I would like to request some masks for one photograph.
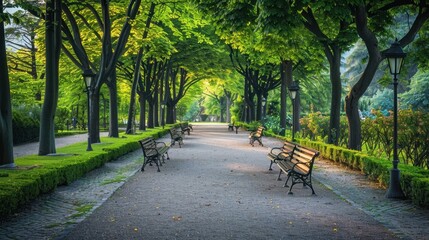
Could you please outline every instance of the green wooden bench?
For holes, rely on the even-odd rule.
[[[183,142],[183,134],[180,129],[172,128],[170,128],[169,131],[171,139],[171,146],[174,146],[177,141],[179,144],[180,149]]]

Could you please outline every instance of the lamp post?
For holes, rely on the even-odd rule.
[[[165,105],[166,105],[164,101],[161,103],[161,124],[163,129],[164,129],[165,123],[164,117],[164,113]]]
[[[393,168],[390,173],[390,179],[389,188],[386,195],[387,198],[397,198],[401,199],[406,198],[401,188],[400,181],[400,171],[398,168],[399,159],[398,156],[398,137],[397,133],[398,129],[398,117],[397,94],[397,90],[398,82],[397,75],[400,74],[400,71],[403,64],[403,60],[406,55],[403,51],[400,45],[396,39],[389,49],[384,52],[384,56],[387,58],[389,66],[390,72],[393,76],[394,98],[393,112],[394,116],[393,129]]]
[[[290,96],[291,94],[293,108],[292,113],[292,140],[294,143],[295,139],[295,124],[294,115],[296,106],[295,105],[295,100],[297,93],[299,89],[299,86],[295,83],[297,82],[293,81],[289,88]]]
[[[262,121],[264,121],[265,115],[265,109],[266,103],[267,101],[265,97],[262,98],[262,102],[261,115]]]
[[[92,90],[92,81],[95,75],[90,69],[85,69],[83,73],[82,74],[84,80],[85,86],[85,91],[87,94],[87,99],[88,117],[88,140],[87,151],[91,151],[93,150],[91,145],[90,130],[90,105],[90,93]]]

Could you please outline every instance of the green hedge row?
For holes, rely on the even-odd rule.
[[[371,179],[379,182],[384,187],[388,187],[390,179],[390,171],[392,168],[392,161],[386,159],[370,156],[354,150],[347,149],[333,145],[323,143],[304,139],[297,139],[298,144],[320,151],[322,157],[344,164],[360,171],[366,175]],[[420,207],[429,208],[429,171],[421,168],[403,164],[399,164],[401,185],[406,197],[412,199],[413,203]]]
[[[18,112],[17,112],[13,114],[12,124],[13,128],[12,127],[13,135],[13,143],[14,145],[23,143],[28,142],[37,141],[39,136],[39,124],[40,126],[38,119],[30,117],[28,115]]]
[[[86,151],[86,142],[78,143],[62,148],[56,150],[59,154],[52,156],[43,156],[31,155],[15,159],[17,168],[12,170],[4,169],[0,169],[0,216],[6,216],[18,211],[21,206],[29,202],[37,197],[41,194],[50,192],[56,189],[57,186],[71,183],[90,171],[101,166],[105,163],[116,159],[128,153],[139,149],[140,147],[137,141],[146,137],[160,138],[168,133],[168,128],[162,129],[157,128],[133,135],[123,135],[119,138],[102,138],[102,143],[92,145],[93,151],[89,152]]]
[[[388,187],[390,179],[390,171],[392,168],[392,161],[387,159],[372,156],[363,153],[359,151],[351,150],[341,147],[321,142],[304,139],[295,139],[299,144],[319,151],[322,157],[340,163],[344,164],[355,169],[359,170],[371,179],[376,181],[384,187]],[[429,170],[400,163],[398,166],[401,175],[400,178],[402,188],[407,198],[411,199],[414,204],[420,207],[429,208]],[[263,132],[267,136],[271,136],[282,140],[286,140],[286,138],[275,134],[269,131]],[[254,129],[254,124],[246,124],[240,123],[241,126],[247,129]]]

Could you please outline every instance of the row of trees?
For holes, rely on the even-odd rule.
[[[374,2],[361,0],[357,1],[314,1],[310,0],[280,1],[210,1],[197,1],[201,9],[212,15],[222,39],[231,44],[249,57],[254,65],[261,64],[272,64],[284,66],[285,72],[283,80],[289,86],[293,80],[291,76],[300,81],[307,81],[306,75],[319,74],[323,69],[322,64],[327,62],[331,81],[331,94],[329,134],[329,143],[338,144],[340,133],[340,117],[342,98],[342,93],[345,85],[341,78],[341,62],[343,53],[351,48],[358,40],[364,43],[366,50],[361,63],[366,64],[349,90],[344,100],[349,130],[348,147],[352,149],[361,149],[361,129],[359,113],[359,101],[367,90],[384,58],[383,53],[396,36],[403,49],[412,43],[419,32],[426,31],[426,23],[429,16],[429,6],[427,1],[410,1],[406,0],[396,1],[386,0]],[[423,52],[421,51],[407,62],[419,63]],[[427,38],[426,34],[420,34],[417,43]],[[282,97],[287,95],[282,92],[281,105],[284,109],[285,101]],[[407,24],[395,24],[402,19]],[[265,97],[269,89],[261,91]],[[258,87],[253,87],[254,92],[258,92]],[[326,59],[321,59],[322,53]],[[285,115],[282,110],[281,116]]]
[[[166,123],[174,123],[177,103],[186,95],[192,85],[206,78],[219,78],[217,69],[226,69],[221,66],[228,55],[225,48],[213,33],[213,29],[195,8],[195,5],[186,1],[151,1],[131,0],[127,2],[103,1],[78,1],[55,0],[46,2],[30,1],[15,1],[13,7],[21,7],[15,14],[2,13],[2,27],[5,22],[10,23],[8,39],[9,45],[8,58],[13,60],[2,59],[2,74],[12,72],[16,78],[12,81],[28,81],[28,69],[34,69],[34,81],[40,78],[46,80],[41,84],[45,89],[26,89],[37,92],[32,96],[38,96],[35,100],[42,104],[39,155],[55,153],[54,118],[59,101],[71,107],[84,105],[85,98],[82,93],[82,73],[94,77],[89,89],[91,118],[89,124],[91,143],[100,142],[99,124],[100,114],[100,96],[109,96],[109,136],[118,138],[118,107],[120,103],[119,93],[126,92],[129,107],[128,123],[131,124],[137,112],[136,107],[140,106],[140,128],[159,126],[160,105],[165,106]],[[5,87],[10,81],[2,76],[2,84],[0,88],[9,94],[0,94],[9,101],[1,101],[9,106],[9,110],[2,113],[2,136],[10,138],[11,134],[7,130],[11,114],[10,89]],[[13,166],[12,147],[10,139],[4,139],[2,143],[0,165]],[[29,34],[18,35],[16,29],[25,29]],[[127,132],[132,132],[132,126],[127,126]],[[23,59],[26,54],[36,57]],[[28,103],[18,101],[13,104],[26,104]],[[18,91],[17,96],[27,95]],[[24,41],[15,41],[24,36]],[[32,66],[22,71],[24,66]],[[134,104],[137,98],[139,104]],[[3,44],[7,41],[3,38]]]
[[[131,133],[135,115],[139,112],[140,128],[159,126],[164,119],[160,114],[161,105],[166,107],[166,123],[174,123],[179,104],[201,107],[200,95],[205,96],[215,104],[205,106],[221,112],[221,120],[228,121],[232,119],[261,120],[264,114],[263,99],[280,101],[280,129],[286,130],[287,90],[296,81],[302,87],[295,101],[303,106],[294,108],[293,120],[298,126],[301,108],[310,109],[310,105],[317,109],[329,109],[330,115],[328,142],[338,144],[341,135],[340,112],[345,107],[349,126],[348,148],[361,149],[361,133],[358,103],[368,88],[384,58],[382,53],[396,36],[402,47],[410,45],[419,32],[425,31],[429,8],[426,1],[388,0],[374,2],[365,0],[334,2],[328,0],[264,1],[246,0],[242,1],[210,0],[180,1],[155,1],[133,0],[127,1],[54,0],[45,2],[31,1],[14,1],[24,10],[13,14],[2,14],[2,24],[13,18],[19,20],[8,26],[10,33],[5,41],[12,50],[7,51],[9,72],[0,68],[0,73],[13,74],[12,93],[20,103],[43,102],[39,154],[55,153],[54,130],[54,118],[57,105],[66,106],[70,109],[74,106],[85,106],[86,99],[82,92],[82,73],[95,74],[90,89],[90,136],[92,142],[99,142],[100,97],[109,96],[109,136],[118,137],[118,106],[125,105],[128,110],[127,132]],[[356,79],[348,89],[341,76],[341,57],[359,42],[365,52],[359,56],[358,74],[347,73]],[[411,55],[412,63],[423,63],[425,34],[420,34],[410,49],[420,53]],[[2,124],[6,130],[10,113],[4,105],[10,105],[11,98],[2,92],[1,96],[10,100],[2,101]],[[2,144],[1,153],[8,155],[0,160],[0,166],[13,163],[7,150],[12,147]],[[8,81],[0,82],[1,91],[9,92]],[[24,87],[18,91],[13,90],[16,82],[25,82]],[[22,101],[33,95],[31,100]],[[401,27],[400,31],[392,27]]]

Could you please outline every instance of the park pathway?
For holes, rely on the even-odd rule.
[[[196,125],[190,136],[186,136],[182,148],[175,146],[170,150],[170,158],[157,173],[155,167],[147,166],[145,172],[138,171],[141,161],[141,150],[134,152],[88,174],[83,178],[67,186],[61,186],[54,193],[43,196],[14,217],[0,224],[0,239],[305,239],[428,239],[429,211],[414,208],[408,201],[394,201],[384,198],[384,190],[379,188],[360,174],[336,165],[329,161],[318,158],[314,173],[316,196],[311,196],[311,189],[304,189],[298,185],[294,187],[294,195],[288,195],[283,183],[275,180],[278,172],[275,167],[273,172],[268,171],[269,162],[265,159],[269,148],[281,144],[277,139],[264,138],[264,147],[248,145],[247,131],[240,131],[236,134],[228,131],[226,125]]]

